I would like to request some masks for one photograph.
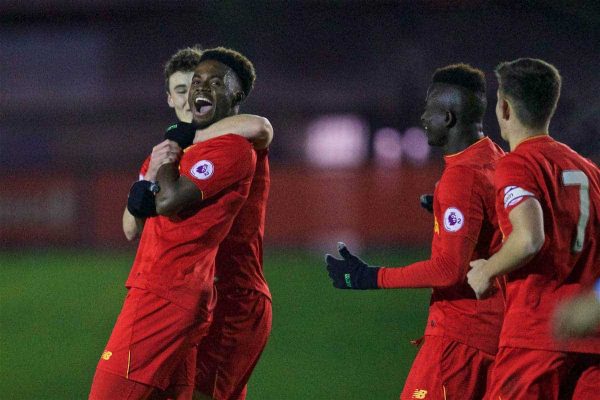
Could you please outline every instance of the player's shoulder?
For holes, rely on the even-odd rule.
[[[476,169],[465,165],[456,165],[448,168],[444,171],[438,183],[437,188],[438,196],[445,199],[452,198],[470,198],[471,195],[477,188],[480,175]]]
[[[253,148],[250,142],[245,138],[239,135],[233,134],[228,134],[194,144],[184,150],[184,154],[189,156],[194,154],[207,153],[226,154],[230,156],[234,156],[239,153],[249,153],[253,151]]]
[[[521,167],[528,163],[528,159],[527,155],[515,152],[507,153],[497,161],[496,166],[496,171]]]
[[[462,184],[467,183],[473,180],[478,174],[478,168],[474,166],[466,164],[458,164],[449,166],[445,169],[440,179],[440,184],[453,184],[458,183]]]

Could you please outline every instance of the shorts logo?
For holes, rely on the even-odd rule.
[[[444,214],[444,228],[449,232],[456,232],[461,229],[464,223],[464,217],[461,211],[457,208],[453,207],[449,207]]]
[[[113,353],[105,350],[102,354],[101,357],[101,359],[108,361],[112,355]]]
[[[420,389],[416,389],[413,394],[411,398],[416,399],[425,399],[427,395],[428,391],[426,390]]]
[[[438,221],[437,217],[434,216],[434,233],[438,234],[438,235],[440,234],[440,230]]]
[[[202,180],[206,180],[212,176],[214,172],[214,166],[211,161],[205,160],[201,160],[192,167],[190,171],[191,175],[198,179]]]
[[[507,208],[513,206],[517,204],[527,197],[534,197],[533,193],[532,193],[521,188],[516,186],[507,186],[504,190],[504,207]]]

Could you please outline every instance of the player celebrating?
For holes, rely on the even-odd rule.
[[[197,396],[203,395],[215,400],[243,400],[246,396],[248,380],[267,342],[271,328],[272,309],[270,292],[263,274],[263,241],[267,199],[270,185],[268,154],[268,146],[272,137],[272,129],[270,125],[262,126],[259,117],[247,116],[245,121],[239,122],[244,125],[246,135],[254,140],[257,157],[256,169],[252,182],[249,196],[234,221],[233,225],[226,238],[220,245],[216,258],[216,286],[218,294],[217,306],[214,311],[214,318],[207,336],[203,338],[198,347],[195,388]],[[209,127],[196,133],[196,142],[210,140],[226,131],[219,127],[220,131],[213,129],[214,124]],[[229,50],[220,48],[206,50],[201,59],[220,59],[229,54]],[[192,81],[193,88],[196,81]]]
[[[340,244],[341,260],[327,256],[327,267],[335,287],[344,289],[433,288],[428,321],[423,342],[404,386],[400,399],[444,399],[448,398],[481,399],[486,389],[486,378],[496,352],[503,307],[499,294],[479,303],[465,280],[470,261],[492,253],[501,244],[494,209],[493,174],[496,162],[503,154],[502,150],[482,133],[482,121],[486,106],[484,73],[466,64],[456,64],[436,70],[429,88],[422,120],[430,145],[442,147],[445,154],[446,167],[436,187],[433,198],[434,226],[431,258],[402,268],[369,267]]]
[[[256,155],[248,141],[238,135],[226,135],[190,147],[182,157],[178,167],[175,163],[164,164],[158,171],[156,183],[149,186],[156,195],[156,211],[159,215],[146,221],[136,258],[126,285],[129,289],[125,303],[98,366],[90,394],[90,399],[145,399],[156,389],[165,389],[176,366],[207,331],[215,299],[213,287],[215,257],[220,243],[225,237],[235,217],[248,195],[256,163]],[[238,112],[239,105],[249,93],[255,77],[253,65],[236,51],[219,58],[205,58],[195,70],[190,105],[195,127],[202,128]],[[176,143],[169,141],[169,154],[178,154],[180,150]]]
[[[271,312],[270,293],[262,271],[262,241],[269,182],[268,148],[273,136],[273,130],[268,120],[258,116],[244,114],[234,115],[220,120],[201,130],[186,126],[192,121],[192,114],[187,100],[194,70],[201,61],[202,51],[197,47],[181,49],[167,61],[164,70],[168,105],[174,108],[179,121],[183,123],[169,129],[167,135],[178,142],[180,147],[186,148],[192,140],[197,143],[233,132],[250,140],[257,151],[257,164],[248,199],[237,216],[229,234],[219,247],[216,260],[217,287],[219,300],[214,311],[214,318],[208,336],[202,340],[203,354],[196,374],[196,354],[192,351],[175,371],[168,389],[152,398],[171,398],[180,399],[191,398],[197,374],[202,392],[213,393],[213,398],[230,398],[218,393],[245,393],[249,376],[265,346],[271,328]],[[163,164],[176,161],[178,153],[169,153],[169,144],[167,140],[153,148],[152,157],[147,158],[140,171],[140,180],[155,181],[157,171]],[[123,219],[123,230],[128,240],[134,240],[143,228],[145,218],[135,217],[125,208]],[[216,375],[217,363],[220,371],[217,379]],[[214,384],[215,389],[206,382]],[[222,355],[219,361],[217,355]]]
[[[500,226],[505,237],[502,249],[487,260],[475,260],[467,279],[478,297],[485,296],[493,278],[506,275],[506,312],[500,337],[500,347],[493,370],[490,394],[492,399],[553,399],[564,398],[585,399],[597,398],[600,387],[600,338],[556,342],[552,336],[551,315],[560,300],[591,287],[600,274],[600,172],[597,166],[579,155],[567,146],[552,139],[548,134],[550,122],[560,94],[561,78],[555,67],[541,60],[520,59],[498,65],[496,73],[499,84],[496,112],[502,136],[510,145],[511,153],[500,161],[496,170],[495,183],[497,196],[496,207]]]

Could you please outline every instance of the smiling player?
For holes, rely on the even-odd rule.
[[[161,166],[157,174],[157,182],[151,187],[156,195],[156,217],[147,219],[132,270],[126,284],[129,290],[126,300],[96,371],[90,395],[90,399],[145,399],[152,393],[166,388],[175,369],[203,336],[207,334],[215,299],[213,283],[215,259],[219,245],[223,240],[248,195],[256,163],[256,154],[247,140],[238,135],[225,135],[190,147],[182,157],[179,164],[168,163]],[[195,75],[199,76],[198,88],[211,107],[195,102],[190,104],[195,128],[205,128],[218,121],[238,113],[239,105],[248,94],[254,80],[253,65],[242,56],[242,64],[228,59],[202,61],[196,68]],[[180,150],[176,142],[168,141],[169,153],[178,154]]]

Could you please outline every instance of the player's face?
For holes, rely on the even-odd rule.
[[[429,88],[425,106],[425,110],[421,117],[422,124],[426,132],[429,146],[441,146],[445,145],[448,139],[448,131],[446,123],[446,116],[447,110],[442,105],[440,98],[441,92],[435,84]]]
[[[192,113],[193,122],[198,128],[203,128],[221,119],[233,114],[234,100],[234,90],[236,85],[237,79],[234,72],[228,67],[220,62],[213,60],[207,60],[199,64],[194,73],[192,80],[189,96],[189,102]]]
[[[187,72],[178,71],[169,76],[169,82],[168,103],[170,107],[174,109],[177,117],[180,121],[190,123],[192,120],[192,114],[188,102],[188,95],[191,82],[193,75],[193,71]]]

